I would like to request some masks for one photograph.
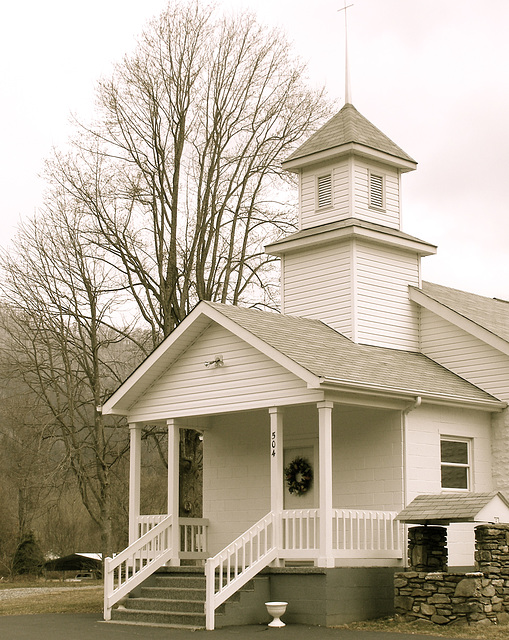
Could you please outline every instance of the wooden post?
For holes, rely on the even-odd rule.
[[[177,566],[181,563],[179,559],[180,545],[179,508],[179,427],[174,419],[167,420],[168,434],[168,514],[173,517],[171,532],[171,536],[172,558],[170,562],[172,566]]]
[[[129,423],[130,435],[130,461],[129,484],[129,545],[133,544],[139,537],[138,523],[138,519],[140,515],[140,497],[141,475],[141,437],[142,425],[139,423]]]
[[[319,527],[320,535],[320,545],[318,559],[318,566],[325,567],[334,567],[334,559],[332,553],[332,417],[333,403],[329,401],[325,401],[317,403],[319,418],[319,503],[320,523]]]
[[[275,407],[269,408],[270,422],[270,456],[271,462],[270,466],[271,474],[271,510],[274,514],[274,542],[279,555],[282,549],[282,534],[281,527],[282,521],[283,499],[284,484],[283,477],[284,470],[283,451],[283,416],[281,408]],[[280,560],[276,559],[273,564],[279,566]]]

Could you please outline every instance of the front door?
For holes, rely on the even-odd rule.
[[[308,509],[318,507],[318,493],[317,489],[318,477],[318,471],[315,456],[315,447],[312,445],[287,448],[284,451],[284,469],[296,458],[303,458],[308,462],[312,469],[313,473],[313,480],[308,490],[304,494],[298,495],[290,492],[285,478],[283,478],[284,484],[284,509]]]

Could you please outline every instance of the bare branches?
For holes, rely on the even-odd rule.
[[[293,212],[278,202],[289,179],[281,173],[281,161],[303,138],[311,133],[329,112],[322,93],[306,88],[303,65],[293,60],[283,34],[261,27],[251,13],[225,18],[196,2],[172,4],[143,35],[137,50],[118,64],[111,79],[100,84],[98,121],[75,141],[74,152],[67,158],[58,157],[48,167],[49,178],[82,206],[90,235],[104,251],[102,259],[118,270],[144,321],[150,324],[154,341],[169,333],[201,298],[232,303],[251,303],[264,298],[262,272],[273,270],[272,259],[263,255],[263,244],[292,222]],[[255,282],[261,287],[253,300]]]

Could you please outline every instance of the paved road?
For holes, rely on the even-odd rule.
[[[271,629],[264,625],[233,627],[211,631],[196,631],[107,623],[103,622],[97,614],[46,614],[42,615],[0,616],[0,640],[182,640],[272,640],[276,638],[280,640],[444,640],[436,637],[411,634],[388,633],[334,629],[301,625],[289,625],[280,629]]]

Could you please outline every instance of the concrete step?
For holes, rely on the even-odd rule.
[[[190,588],[200,588],[205,589],[206,580],[204,575],[189,575],[177,574],[173,575],[169,574],[157,575],[154,578],[154,585],[158,587],[169,587],[173,588],[177,587]]]
[[[204,601],[158,599],[140,597],[138,598],[128,598],[122,603],[126,609],[153,610],[165,612],[204,613]]]
[[[197,629],[201,629],[205,627],[205,613],[179,612],[168,612],[153,610],[118,608],[112,610],[112,621],[117,622],[151,625],[151,624],[160,625],[171,627],[176,626]]]
[[[141,597],[162,600],[160,599],[178,600],[182,599],[187,600],[196,600],[205,601],[205,588],[201,589],[197,588],[187,588],[177,587],[173,588],[167,587],[154,587],[141,587]]]

